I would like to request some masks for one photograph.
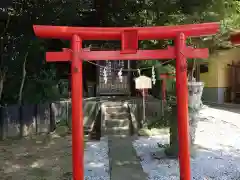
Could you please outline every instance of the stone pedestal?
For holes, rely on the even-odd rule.
[[[196,131],[199,119],[199,110],[202,108],[203,104],[201,99],[202,97],[203,92],[204,84],[203,82],[188,82],[189,96],[188,95],[189,111],[189,124],[190,138],[191,152],[193,156],[196,154],[196,148],[194,145],[195,141]]]
[[[199,118],[199,111],[202,107],[202,103],[201,99],[203,91],[204,84],[201,82],[190,82],[188,83],[189,95],[189,138],[191,151],[191,156],[194,157],[196,153],[196,149],[194,145],[195,141],[195,138],[196,130]],[[170,120],[170,145],[169,147],[165,149],[165,153],[168,157],[177,158],[178,156],[178,144],[177,117],[177,107],[176,103],[175,106],[173,103],[172,108],[172,114]]]

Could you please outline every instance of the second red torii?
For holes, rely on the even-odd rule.
[[[166,100],[166,79],[173,79],[177,77],[173,74],[165,73],[161,74],[160,75],[160,79],[162,79],[162,91],[161,89],[162,93],[161,91],[162,95],[162,99],[165,104]]]

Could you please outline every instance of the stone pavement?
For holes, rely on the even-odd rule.
[[[108,137],[109,141],[109,150],[110,172],[111,180],[147,180],[147,175],[143,172],[142,167],[140,163],[140,161],[137,156],[135,150],[132,145],[132,141],[134,140],[134,137],[128,137],[110,136]]]

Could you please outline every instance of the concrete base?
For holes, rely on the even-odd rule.
[[[218,104],[223,104],[225,102],[225,98],[227,90],[227,88],[211,87],[205,87],[203,91],[202,100],[208,102],[214,102]]]

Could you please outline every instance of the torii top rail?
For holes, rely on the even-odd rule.
[[[38,37],[44,38],[61,39],[71,40],[72,36],[76,34],[80,36],[82,40],[121,40],[122,34],[123,31],[127,31],[131,30],[137,31],[138,36],[138,40],[151,40],[168,39],[172,39],[176,37],[180,33],[184,33],[188,37],[196,37],[209,35],[216,34],[216,29],[220,28],[218,23],[202,23],[204,24],[181,25],[177,26],[149,27],[108,27],[104,28],[100,27],[78,27],[56,26],[51,26],[33,25],[34,31]]]
[[[84,169],[83,167],[84,163],[83,126],[82,93],[82,60],[127,60],[171,59],[176,58],[176,78],[178,118],[179,155],[180,173],[180,180],[191,180],[190,169],[189,135],[188,124],[188,100],[187,77],[187,67],[186,58],[208,58],[208,49],[196,49],[186,46],[186,37],[196,37],[215,34],[219,28],[219,23],[206,23],[202,24],[197,24],[176,26],[154,27],[110,27],[106,28],[92,27],[76,27],[54,26],[47,26],[35,25],[33,26],[35,34],[41,38],[47,38],[71,40],[71,50],[65,49],[61,52],[48,52],[45,59],[50,62],[61,61],[71,61],[72,101],[72,150],[73,172],[73,180],[84,180]],[[121,44],[122,46],[120,51],[87,51],[82,48],[82,40],[121,40]],[[163,50],[138,50],[138,40],[158,40],[160,39],[175,39],[174,47],[169,47]]]

